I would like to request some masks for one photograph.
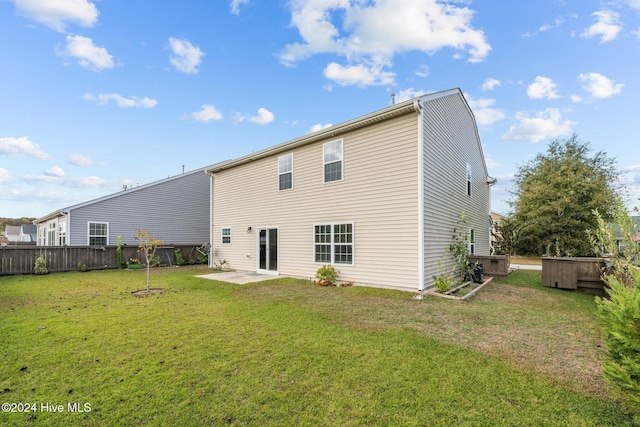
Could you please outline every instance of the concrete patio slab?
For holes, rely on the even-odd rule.
[[[239,284],[244,284],[261,281],[274,279],[280,276],[274,275],[262,274],[254,272],[246,271],[234,271],[230,272],[215,273],[204,275],[200,275],[196,277]]]

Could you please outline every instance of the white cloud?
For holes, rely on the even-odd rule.
[[[545,139],[567,135],[572,133],[572,127],[575,123],[567,119],[563,119],[561,112],[557,109],[549,108],[544,111],[540,112],[532,116],[526,113],[516,113],[517,124],[510,127],[509,131],[501,137],[503,141],[529,141],[535,143]]]
[[[501,164],[496,161],[492,159],[492,157],[487,154],[485,154],[485,162],[488,169],[491,169],[496,168],[501,166]]]
[[[273,121],[275,118],[274,114],[268,110],[264,108],[259,108],[258,110],[258,114],[257,116],[249,117],[247,120],[250,122],[259,123],[257,124],[263,125],[267,124]]]
[[[235,15],[239,15],[240,11],[240,6],[248,3],[250,1],[248,0],[231,0],[230,5],[230,9],[231,13]]]
[[[583,102],[581,101],[583,100],[582,97],[580,95],[572,94],[570,98],[571,98],[572,102],[577,103]]]
[[[96,164],[96,162],[88,156],[87,156],[80,154],[76,153],[69,156],[68,161],[71,164],[77,166],[91,166]]]
[[[556,18],[553,24],[546,24],[540,27],[538,31],[540,32],[544,32],[557,28],[563,24],[565,19],[561,18]]]
[[[265,125],[273,121],[275,118],[274,114],[268,110],[264,108],[259,108],[257,116],[247,117],[237,112],[234,117],[234,121],[239,122],[247,121],[260,124],[261,125]]]
[[[45,160],[49,158],[48,154],[42,151],[39,145],[32,142],[26,137],[12,138],[14,137],[0,137],[0,153],[11,157],[26,156],[35,158],[41,160]]]
[[[451,3],[441,3],[436,0],[379,0],[375,2],[355,0],[294,0],[289,3],[291,11],[291,25],[298,30],[302,40],[286,46],[280,56],[281,63],[288,66],[316,54],[328,53],[346,57],[347,65],[330,64],[325,70],[325,76],[334,76],[340,84],[354,84],[358,85],[381,84],[392,79],[394,75],[381,69],[391,66],[393,57],[397,54],[415,50],[433,54],[444,48],[450,48],[465,53],[471,63],[482,61],[491,49],[483,31],[475,29],[471,24],[474,12],[466,7],[458,7]]]
[[[14,181],[9,171],[5,169],[0,167],[0,184],[6,184],[11,183]]]
[[[601,74],[592,72],[587,74],[581,74],[578,76],[578,80],[584,83],[583,89],[590,93],[595,98],[601,99],[610,97],[621,92],[624,85],[622,84],[617,84],[612,80]]]
[[[311,127],[309,132],[311,133],[325,129],[332,126],[332,124],[328,123],[330,124],[323,124],[325,125],[320,124],[316,124]]]
[[[506,116],[504,112],[500,109],[492,108],[495,103],[495,99],[481,98],[475,101],[469,94],[464,94],[465,97],[469,105],[472,110],[477,123],[480,126],[487,126],[504,119]]]
[[[223,117],[220,111],[216,109],[213,105],[206,104],[201,106],[201,110],[197,111],[191,113],[191,117],[196,120],[202,122],[206,122],[222,120]]]
[[[63,32],[68,24],[74,23],[84,27],[91,27],[96,23],[99,12],[94,4],[86,0],[14,0],[15,6],[19,14],[39,22],[59,32]]]
[[[596,18],[597,22],[587,29],[580,36],[584,38],[600,37],[600,43],[604,43],[616,39],[621,30],[620,19],[620,14],[611,10],[594,11],[591,16]]]
[[[58,166],[55,166],[45,171],[44,174],[47,176],[57,177],[61,177],[65,176],[65,173],[63,169]]]
[[[530,84],[527,89],[527,95],[532,99],[555,99],[560,98],[556,91],[556,85],[551,78],[544,77],[540,76],[536,76],[534,83]]]
[[[482,92],[483,91],[491,91],[497,87],[501,86],[502,84],[499,80],[492,78],[486,78],[484,82],[481,87]]]
[[[146,97],[142,98],[134,97],[127,98],[117,93],[105,93],[97,95],[94,95],[90,93],[84,93],[83,98],[88,101],[94,101],[100,105],[105,105],[110,101],[115,101],[120,108],[153,108],[158,104],[157,100]]]
[[[627,3],[629,7],[640,10],[640,0],[625,0],[625,3]]]
[[[430,70],[428,66],[426,65],[421,65],[415,70],[415,74],[419,77],[426,78],[429,76]]]
[[[104,69],[110,69],[114,67],[113,57],[109,54],[105,48],[94,45],[92,39],[86,37],[74,35],[68,35],[66,38],[67,44],[65,49],[56,49],[57,56],[76,58],[82,67],[96,71],[100,71]]]
[[[351,85],[363,86],[378,85],[389,85],[394,83],[395,73],[383,71],[381,66],[374,66],[370,67],[362,64],[358,65],[343,66],[334,62],[328,65],[324,71],[324,76],[328,79],[333,81],[342,86]]]
[[[190,74],[194,74],[199,72],[198,68],[201,63],[202,58],[205,54],[196,46],[193,46],[188,40],[171,37],[169,39],[170,49],[173,55],[170,58],[170,62],[178,71]]]
[[[412,88],[408,88],[408,89],[398,91],[395,95],[395,102],[398,103],[420,96],[427,94],[429,92],[422,90],[416,90]]]
[[[59,185],[74,188],[99,187],[105,187],[113,185],[115,182],[95,176],[81,177],[72,177],[58,176],[46,173],[42,175],[30,175],[22,176],[21,179],[25,182],[32,185],[46,184]]]

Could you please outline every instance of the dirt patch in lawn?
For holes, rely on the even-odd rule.
[[[149,288],[151,289],[146,290],[148,289],[138,290],[131,293],[135,296],[136,296],[140,297],[145,296],[156,294],[164,292],[165,288]]]

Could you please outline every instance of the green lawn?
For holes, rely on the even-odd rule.
[[[510,277],[511,284],[493,282],[467,303],[432,297],[417,302],[410,293],[357,287],[341,288],[316,287],[302,280],[280,279],[249,285],[236,285],[193,277],[207,271],[201,267],[154,269],[151,286],[167,288],[163,294],[135,298],[131,292],[145,287],[145,272],[127,270],[11,277],[0,277],[0,402],[36,404],[36,413],[0,413],[0,425],[108,426],[126,425],[379,426],[496,426],[632,426],[630,419],[610,397],[598,367],[603,349],[603,332],[595,317],[593,297],[540,287],[540,272],[518,271]],[[90,405],[90,412],[69,413],[67,404],[76,402]],[[63,406],[64,412],[46,412],[46,404]]]

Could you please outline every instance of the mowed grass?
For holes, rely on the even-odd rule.
[[[145,272],[125,270],[0,278],[0,402],[36,403],[36,413],[0,413],[0,425],[93,426],[139,425],[412,426],[532,426],[632,426],[630,419],[610,397],[599,369],[604,335],[593,312],[593,297],[540,287],[540,272],[516,271],[506,283],[493,282],[467,303],[431,297],[415,301],[410,293],[366,288],[323,288],[300,280],[278,279],[250,285],[237,285],[194,277],[209,272],[201,267],[154,269],[151,286],[167,288],[164,293],[145,297],[133,297],[130,293],[145,286]],[[69,413],[67,403],[89,403],[91,412]],[[45,404],[64,405],[64,413],[41,410]]]

